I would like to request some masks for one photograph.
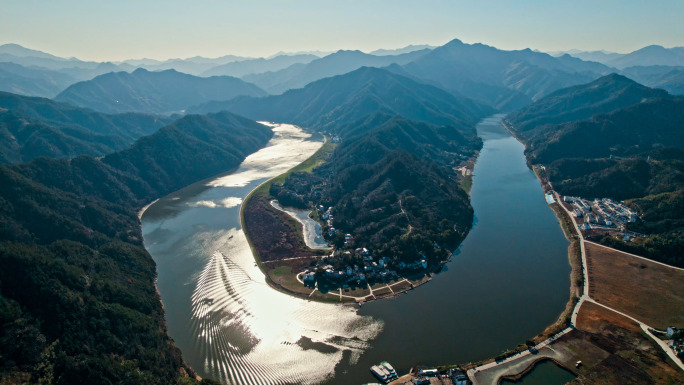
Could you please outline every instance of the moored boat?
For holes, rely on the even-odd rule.
[[[389,374],[389,380],[394,379],[398,377],[397,373],[393,367],[386,361],[384,361],[380,363],[380,366],[384,368]]]
[[[380,380],[384,383],[388,383],[390,381],[389,376],[390,373],[384,367],[377,365],[375,365],[370,368],[371,372]]]

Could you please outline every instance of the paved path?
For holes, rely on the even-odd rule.
[[[368,297],[372,297],[374,299],[378,298],[373,294],[373,290],[369,284],[367,284],[370,294],[365,296],[353,296],[342,294],[342,289],[340,288],[338,293],[331,292],[325,293],[320,293],[338,297],[341,301],[343,297],[344,298],[349,298],[353,299],[358,302],[361,301],[365,301]],[[398,294],[391,287],[405,282],[411,283],[405,278],[394,283],[375,289],[375,291],[387,288],[391,291],[392,295]],[[299,273],[295,275],[298,282],[304,285],[302,278],[303,273]],[[317,282],[316,286],[308,296],[311,297],[317,289]]]
[[[585,300],[585,298],[589,296],[589,281],[586,256],[585,242],[575,218],[567,208],[563,204],[563,202],[558,193],[554,191],[553,193],[559,206],[562,208],[571,220],[579,241],[580,242],[581,266],[583,277],[583,288],[582,293],[578,302],[573,310],[571,317],[571,327],[575,327],[577,319],[577,315],[581,306]]]

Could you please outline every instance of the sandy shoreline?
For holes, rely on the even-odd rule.
[[[143,207],[139,210],[137,214],[139,221],[141,221],[143,215],[148,208],[152,205],[159,201],[159,198],[156,199]]]
[[[314,244],[310,244],[312,234],[311,233],[312,230],[308,227],[306,223],[293,212],[289,210],[291,208],[284,207],[279,204],[276,200],[273,200],[269,203],[275,208],[289,215],[301,224],[303,228],[303,234],[304,240],[307,246],[312,249],[325,250],[332,250],[332,247],[328,246],[322,246]],[[315,236],[315,232],[313,235]],[[308,212],[311,213],[311,211]]]

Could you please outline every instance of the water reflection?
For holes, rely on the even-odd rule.
[[[255,263],[239,220],[239,206],[246,195],[262,181],[282,173],[306,159],[321,146],[321,142],[312,140],[310,135],[291,125],[273,125],[275,135],[267,147],[247,158],[236,172],[175,193],[150,207],[143,217],[143,231],[148,249],[157,262],[159,274],[158,284],[166,310],[170,334],[175,340],[192,366],[201,373],[231,384],[319,383],[330,377],[339,363],[353,365],[381,330],[383,323],[371,317],[361,316],[351,307],[309,302],[286,295],[269,287],[264,276]]]
[[[477,133],[486,141],[474,171],[472,202],[476,217],[474,227],[446,268],[429,283],[393,299],[365,304],[362,309],[308,302],[285,295],[269,287],[255,263],[240,226],[238,202],[261,182],[283,172],[307,158],[322,144],[293,126],[273,126],[276,134],[268,147],[249,157],[236,172],[190,186],[159,201],[145,212],[142,225],[147,248],[157,262],[158,284],[165,307],[169,332],[183,352],[184,358],[201,373],[231,384],[309,383],[360,384],[375,380],[367,369],[386,359],[401,373],[417,364],[429,366],[478,360],[500,353],[537,334],[557,318],[568,298],[569,274],[566,239],[546,203],[539,182],[526,165],[522,146],[501,127],[499,117],[481,122]]]

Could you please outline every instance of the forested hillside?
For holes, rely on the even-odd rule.
[[[677,265],[684,264],[680,250],[684,247],[684,229],[681,225],[682,216],[678,206],[684,186],[684,99],[672,96],[661,90],[647,88],[619,75],[610,75],[586,85],[561,90],[516,113],[506,116],[506,125],[525,142],[527,159],[530,163],[544,165],[548,178],[555,190],[562,194],[587,198],[611,198],[626,201],[642,215],[640,220],[627,226],[629,230],[649,235],[648,239],[638,238],[630,243],[607,236],[599,241],[609,245]]]
[[[237,166],[245,156],[263,146],[272,135],[269,128],[228,113],[206,116],[188,116],[148,137],[141,138],[131,148],[100,159],[84,156],[69,160],[42,158],[26,164],[0,166],[0,276],[0,375],[4,381],[65,384],[90,383],[171,384],[193,372],[183,363],[180,352],[166,333],[163,309],[154,285],[156,275],[155,264],[143,246],[136,210],[146,202],[200,179]]]
[[[55,100],[69,103],[107,113],[138,112],[161,114],[167,114],[181,111],[193,105],[215,100],[229,100],[237,96],[245,95],[250,96],[263,96],[267,93],[255,85],[233,77],[225,76],[217,76],[205,78],[190,75],[172,70],[157,72],[151,72],[140,68],[131,73],[123,72],[113,72],[98,76],[91,80],[80,82],[72,85],[56,96]]]
[[[41,156],[56,158],[69,158],[81,155],[101,156],[128,147],[139,137],[153,133],[161,127],[170,123],[173,119],[165,117],[135,113],[117,114],[111,115],[52,101],[44,98],[27,97],[0,91],[0,163],[17,163],[29,161]]]
[[[462,129],[451,126],[438,126],[412,121],[401,117],[385,115],[372,117],[374,124],[362,135],[352,136],[337,146],[328,160],[311,173],[296,173],[289,177],[282,186],[273,184],[271,192],[282,204],[303,207],[318,205],[333,207],[334,227],[340,231],[332,240],[340,248],[344,242],[344,233],[352,233],[357,247],[367,247],[377,255],[390,256],[392,263],[411,262],[423,254],[434,268],[448,255],[445,250],[434,245],[453,248],[465,237],[472,223],[473,213],[467,193],[460,188],[458,175],[448,166],[454,161],[473,156],[482,144],[473,136],[463,137]]]
[[[493,112],[491,108],[466,98],[458,98],[436,87],[420,83],[400,75],[381,69],[365,67],[349,73],[320,80],[312,83],[301,89],[292,90],[280,95],[261,98],[238,98],[232,101],[211,103],[198,106],[189,111],[202,113],[226,110],[257,120],[288,122],[336,135],[344,135],[344,131],[351,129],[356,121],[365,120],[370,114],[381,113],[398,115],[414,120],[439,125],[453,124],[458,128],[467,126],[472,134],[472,124],[478,117]]]
[[[530,49],[511,51],[500,50],[494,47],[481,44],[467,44],[455,39],[403,66],[403,71],[418,79],[437,85],[453,93],[463,95],[488,104],[502,111],[512,111],[525,106],[559,89],[591,81],[610,72],[609,67],[593,62],[586,62],[566,55],[556,58],[542,52],[534,52]]]

